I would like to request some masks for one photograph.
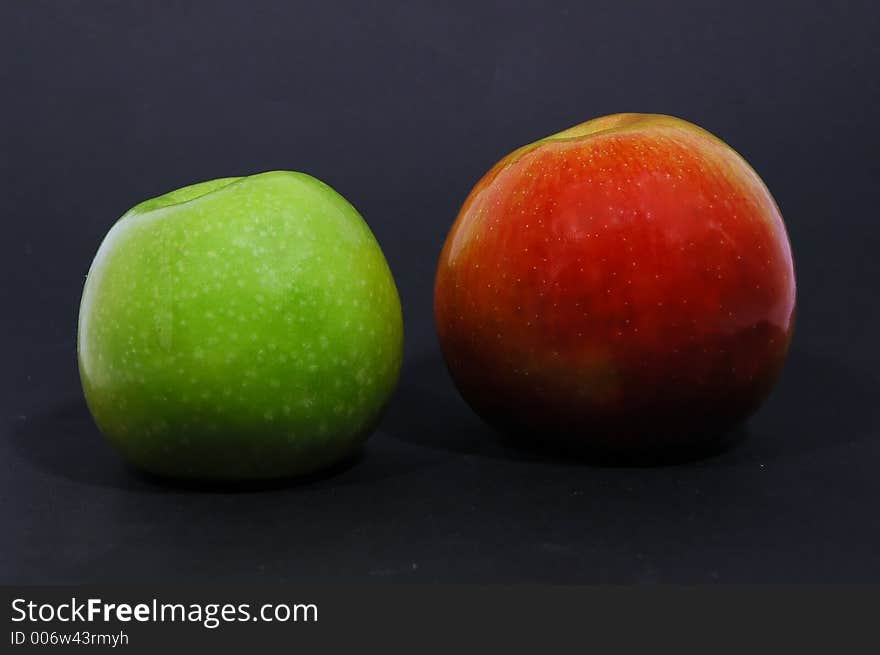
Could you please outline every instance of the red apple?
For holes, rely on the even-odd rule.
[[[792,332],[795,308],[795,279],[789,242],[779,209],[762,180],[733,149],[708,132],[686,121],[663,115],[617,114],[592,120],[514,151],[493,167],[472,190],[451,229],[441,255],[435,283],[435,321],[445,360],[462,396],[489,423],[540,442],[628,453],[699,444],[718,437],[752,413],[768,395],[785,359]]]

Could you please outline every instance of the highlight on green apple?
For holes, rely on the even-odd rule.
[[[77,355],[86,402],[100,430],[130,464],[150,473],[179,478],[234,481],[303,475],[325,468],[356,453],[377,422],[397,383],[402,355],[403,327],[399,296],[384,255],[366,223],[352,205],[328,185],[304,173],[276,171],[246,177],[218,179],[188,186],[139,204],[120,218],[103,240],[86,279],[79,314]]]

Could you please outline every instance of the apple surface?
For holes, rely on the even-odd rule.
[[[435,322],[444,357],[463,398],[490,424],[535,443],[553,443],[565,449],[617,453],[646,453],[693,446],[722,437],[755,410],[769,394],[787,355],[795,314],[795,279],[789,242],[779,209],[761,179],[733,149],[708,132],[683,120],[663,115],[617,114],[592,120],[514,151],[491,169],[470,192],[444,244],[435,280]]]
[[[355,453],[377,422],[396,385],[402,354],[402,317],[397,289],[380,247],[358,212],[328,185],[303,173],[276,171],[246,177],[220,179],[189,186],[139,204],[120,218],[103,240],[87,276],[79,312],[78,351],[81,380],[87,403],[98,427],[129,463],[150,473],[179,478],[234,481],[300,475],[323,469]]]

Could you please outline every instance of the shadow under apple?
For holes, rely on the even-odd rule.
[[[627,456],[618,454],[586,451],[574,455],[510,435],[501,434],[483,422],[457,393],[438,351],[426,353],[404,366],[400,388],[383,424],[385,431],[398,439],[423,446],[467,455],[519,461],[548,461],[569,465],[617,466],[660,466],[689,463],[723,455],[723,460],[732,463],[741,458],[774,460],[862,440],[871,437],[880,425],[880,409],[875,401],[880,395],[880,380],[819,354],[795,348],[791,352],[774,391],[754,417],[727,433],[708,436],[705,446]],[[845,430],[841,429],[841,416],[846,416]]]
[[[127,466],[98,433],[81,396],[71,394],[49,410],[18,420],[10,432],[17,455],[38,470],[79,483],[135,491],[189,490],[215,492],[267,491],[313,484],[335,477],[333,484],[359,484],[412,472],[426,464],[425,450],[513,461],[544,461],[562,465],[645,466],[684,464],[719,455],[715,461],[731,464],[754,459],[770,461],[850,444],[876,436],[880,425],[880,380],[816,353],[794,348],[774,392],[754,419],[726,436],[711,441],[705,449],[673,452],[661,457],[626,459],[598,454],[574,457],[517,441],[500,434],[480,420],[455,391],[438,350],[421,354],[404,366],[398,390],[375,435],[367,443],[367,457],[359,455],[312,476],[271,481],[224,484],[171,480],[148,475]]]
[[[12,428],[11,435],[16,453],[31,466],[45,473],[71,481],[92,486],[144,492],[183,491],[218,493],[260,492],[301,487],[319,483],[330,478],[340,478],[339,483],[347,485],[365,483],[410,472],[422,465],[422,459],[409,456],[398,447],[389,449],[378,434],[355,454],[331,467],[309,475],[280,479],[225,482],[175,479],[149,474],[126,464],[100,434],[81,396],[69,396],[64,401],[42,413],[24,417]],[[364,457],[364,449],[380,451],[375,456]]]

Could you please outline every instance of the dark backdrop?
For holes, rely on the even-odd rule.
[[[439,2],[51,2],[10,0],[0,8],[0,176],[3,370],[0,457],[0,579],[7,582],[170,581],[528,581],[533,582],[880,581],[880,393],[878,215],[878,12],[871,2]],[[492,163],[515,147],[594,116],[621,111],[661,112],[682,116],[715,132],[745,156],[765,179],[785,215],[798,267],[798,328],[790,361],[772,398],[750,423],[747,441],[719,455],[690,463],[651,468],[615,468],[556,461],[503,447],[458,398],[439,358],[430,312],[434,266],[446,232],[469,188]],[[81,398],[75,360],[76,314],[84,276],[103,235],[118,216],[138,201],[196,181],[271,169],[304,170],[330,183],[360,210],[381,242],[400,289],[406,321],[406,361],[396,399],[360,461],[335,475],[270,489],[224,491],[167,487],[128,471],[95,430]]]

